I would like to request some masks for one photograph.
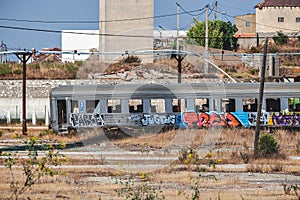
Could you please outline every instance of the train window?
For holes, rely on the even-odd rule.
[[[195,111],[198,112],[208,112],[209,110],[209,103],[208,99],[195,99]]]
[[[257,99],[255,98],[247,98],[243,99],[243,111],[246,112],[256,112],[257,110]]]
[[[151,99],[151,112],[158,113],[165,113],[165,99]]]
[[[143,103],[142,99],[130,99],[129,102],[129,112],[132,113],[143,113]]]
[[[74,113],[79,113],[78,100],[71,100],[71,112]]]
[[[186,112],[187,110],[187,103],[186,99],[173,99],[172,105],[173,107],[173,112]]]
[[[86,100],[86,113],[93,113],[95,109],[99,102],[99,100]]]
[[[292,111],[300,112],[300,98],[290,98],[288,99],[289,111],[294,112]]]
[[[222,99],[222,110],[225,112],[234,112],[236,111],[235,106],[235,99]]]
[[[172,111],[175,112],[180,112],[180,108],[178,104],[178,99],[173,99],[172,102]]]
[[[271,98],[273,99],[266,99],[266,111],[269,112],[278,112],[282,111],[280,109],[280,98],[273,98],[275,99]]]
[[[108,109],[108,113],[121,113],[121,101],[119,100],[108,100],[107,103]]]

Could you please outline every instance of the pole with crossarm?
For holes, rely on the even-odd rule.
[[[27,134],[26,114],[26,64],[29,59],[30,59],[33,54],[32,52],[28,52],[24,51],[25,52],[16,52],[15,54],[22,63],[23,64],[22,73],[23,74],[22,79],[22,133],[23,135]]]

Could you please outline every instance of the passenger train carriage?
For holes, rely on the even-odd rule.
[[[120,127],[153,127],[158,126],[162,127],[166,126],[182,128],[238,127],[251,127],[256,125],[257,100],[259,95],[259,83],[198,83],[188,84],[183,83],[179,84],[113,84],[60,86],[52,90],[50,95],[51,109],[51,128],[56,132],[63,131],[85,127],[101,127],[105,128]],[[262,105],[262,113],[260,121],[261,126],[272,127],[300,127],[300,83],[265,83],[264,97]]]

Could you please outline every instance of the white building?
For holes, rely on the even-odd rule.
[[[256,10],[256,32],[265,34],[272,33],[276,33],[277,31],[281,31],[287,34],[293,34],[299,32],[300,28],[300,0],[265,0],[255,6]]]
[[[95,49],[99,51],[99,30],[64,30],[61,37],[62,47],[62,52],[66,52],[66,51],[71,53],[75,51],[79,53],[90,53],[90,49]],[[156,50],[156,48],[170,48],[172,44],[176,42],[177,34],[177,30],[153,30],[153,46]],[[74,54],[62,53],[62,62],[84,61],[89,58],[89,54]],[[186,38],[187,31],[180,30],[179,35],[180,38]],[[121,49],[117,51],[118,53]]]
[[[99,30],[64,30],[63,29],[61,38],[62,48],[62,52],[67,52],[65,51],[73,52],[90,53],[92,48],[93,49],[99,50]],[[62,61],[65,62],[83,61],[87,59],[89,56],[89,54],[73,54],[63,53],[62,56]]]

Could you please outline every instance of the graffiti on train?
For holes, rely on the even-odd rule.
[[[186,126],[192,128],[199,128],[220,127],[238,127],[240,126],[249,127],[248,118],[248,113],[239,111],[240,112],[231,112],[221,113],[213,112],[205,113],[187,112],[182,114],[181,119],[182,123],[180,127]]]
[[[283,111],[279,112],[267,112],[263,111],[261,115],[260,122],[261,125],[266,126],[300,126],[300,113],[294,112]],[[257,113],[249,113],[249,122],[250,126],[255,126],[257,121]]]
[[[141,115],[137,114],[131,115],[131,119],[136,122],[140,122],[143,126],[156,125],[175,125],[176,123],[176,116],[173,114],[153,114],[145,114],[145,113]]]
[[[71,122],[73,127],[90,127],[99,126],[103,126],[104,124],[103,116],[99,114],[87,113],[71,113],[70,116],[70,122]]]
[[[278,113],[272,113],[272,121],[273,125],[278,126],[300,126],[300,113],[290,112],[282,112]],[[268,125],[270,125],[269,123]]]

